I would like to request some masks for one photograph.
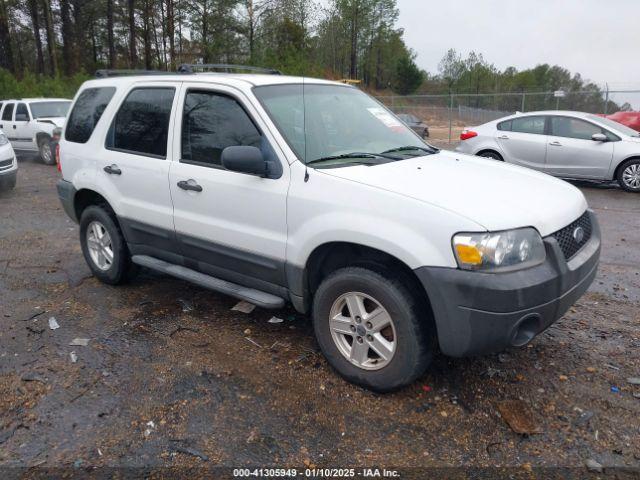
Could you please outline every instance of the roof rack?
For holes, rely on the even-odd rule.
[[[97,78],[103,78],[124,76],[147,75],[168,75],[175,74],[172,72],[163,71],[157,70],[146,70],[124,69],[100,69],[96,71],[95,76]]]
[[[188,73],[186,74],[195,73],[199,70],[214,71],[222,71],[228,73],[232,73],[239,70],[243,71],[275,75],[281,75],[282,73],[276,69],[242,65],[228,64],[181,64],[178,68],[178,73]]]

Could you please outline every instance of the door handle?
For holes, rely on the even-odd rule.
[[[181,181],[177,182],[177,186],[182,189],[187,191],[202,192],[203,188],[192,179],[188,180],[190,181]]]
[[[103,169],[106,173],[111,174],[117,175],[121,175],[122,171],[119,169],[117,165],[113,164],[112,165],[106,166]]]
[[[497,138],[501,139],[508,139],[510,138],[506,135],[502,135]]]
[[[16,129],[17,128],[16,125],[13,125],[13,129]]]
[[[556,141],[549,143],[549,145],[554,146],[562,146],[560,142]]]

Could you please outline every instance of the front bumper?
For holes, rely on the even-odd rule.
[[[12,188],[16,185],[17,177],[17,169],[13,169],[13,170],[5,172],[0,172],[0,189],[4,190],[5,189]]]
[[[431,267],[420,267],[415,272],[428,294],[435,318],[440,348],[444,354],[457,357],[495,352],[511,346],[522,346],[543,331],[563,315],[569,308],[589,287],[596,275],[599,260],[601,243],[600,231],[595,215],[589,211],[593,227],[590,240],[567,262],[555,238],[545,237],[546,259],[543,264],[528,269],[507,273],[482,273],[449,268]]]
[[[13,188],[16,183],[18,166],[17,165],[17,161],[15,157],[11,151],[11,155],[7,158],[0,158],[0,188],[4,189],[7,188]]]

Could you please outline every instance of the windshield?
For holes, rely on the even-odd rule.
[[[434,153],[438,150],[426,144],[392,113],[368,95],[355,88],[335,85],[300,84],[255,87],[254,92],[288,143],[303,162],[322,168],[342,166],[355,163],[377,164],[430,153]]]
[[[620,123],[613,120],[607,118],[594,115],[588,115],[588,118],[604,125],[617,131],[618,132],[628,136],[640,137],[640,133]]]
[[[53,101],[51,102],[38,102],[30,103],[31,112],[34,118],[59,117],[66,117],[71,103],[70,101]]]

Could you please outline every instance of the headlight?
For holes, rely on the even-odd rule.
[[[461,233],[453,236],[453,249],[460,269],[488,271],[496,272],[513,270],[530,267],[544,262],[546,255],[542,238],[534,228],[524,228],[520,229],[491,233]]]
[[[0,133],[0,146],[7,145],[5,144],[9,143],[7,136],[3,133]]]

